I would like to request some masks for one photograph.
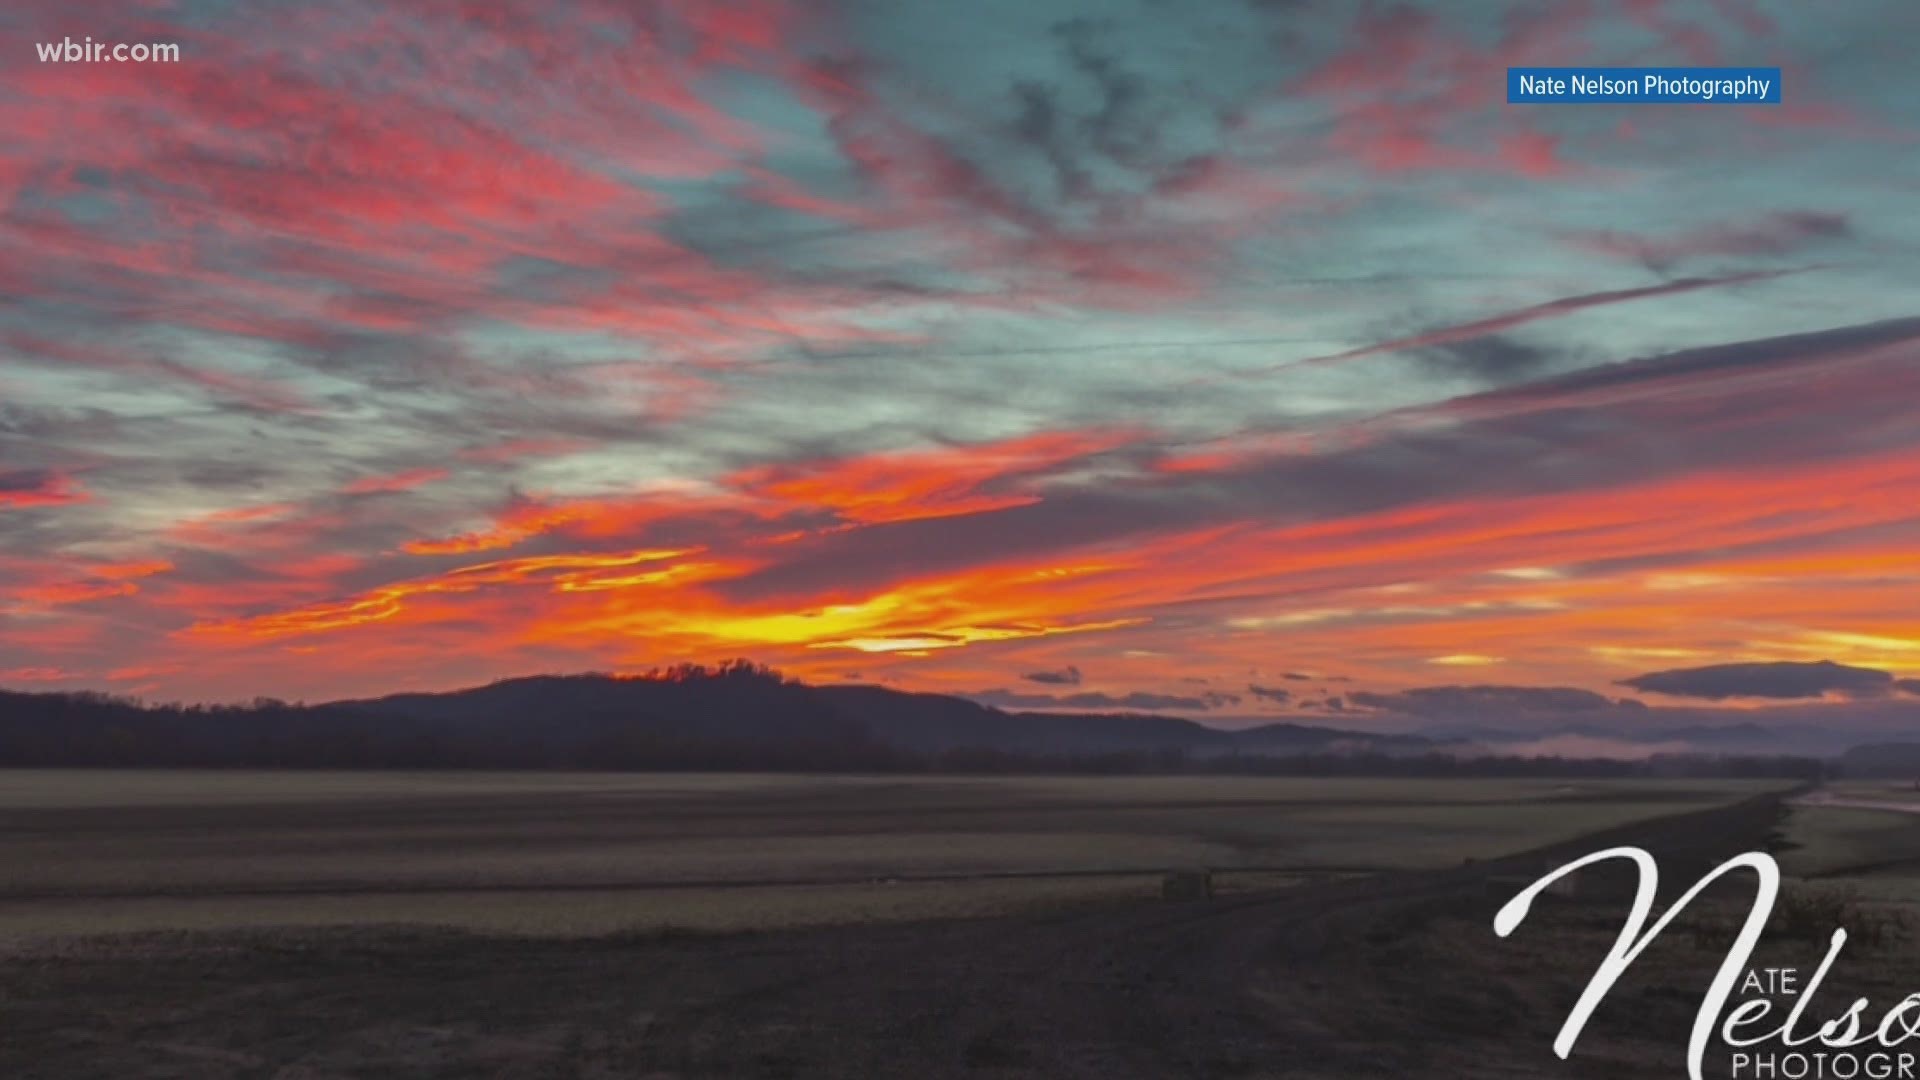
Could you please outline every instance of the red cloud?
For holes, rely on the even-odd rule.
[[[78,678],[75,674],[54,666],[31,666],[0,670],[0,684],[43,683],[65,682]]]
[[[0,510],[37,508],[63,505],[85,501],[90,497],[67,476],[50,470],[18,470],[10,472],[0,472]]]
[[[969,514],[1033,503],[1040,498],[1029,482],[1135,440],[1137,432],[1063,432],[1037,434],[994,443],[902,452],[820,462],[763,466],[734,474],[726,483],[751,495],[792,504],[798,508],[828,510],[847,521],[867,524]]]
[[[1509,172],[1535,179],[1570,174],[1576,168],[1561,155],[1561,141],[1531,128],[1518,112],[1501,109],[1505,67],[1538,62],[1544,55],[1566,64],[1589,50],[1581,35],[1592,13],[1588,4],[1520,9],[1507,20],[1500,39],[1484,49],[1429,12],[1402,6],[1365,8],[1354,23],[1345,46],[1289,85],[1289,94],[1321,101],[1335,119],[1328,146],[1338,154],[1383,172],[1439,170]]]
[[[725,268],[664,236],[658,222],[669,204],[645,184],[652,177],[715,179],[761,150],[759,132],[703,100],[704,80],[719,67],[742,66],[785,79],[793,63],[784,48],[804,9],[781,0],[688,3],[649,13],[591,0],[567,20],[534,3],[469,4],[431,0],[382,17],[378,30],[313,9],[254,8],[201,28],[143,19],[115,29],[133,40],[178,40],[193,62],[174,65],[17,65],[8,69],[10,143],[0,150],[0,180],[55,196],[88,192],[76,177],[108,174],[121,205],[146,217],[139,231],[26,209],[9,217],[0,235],[41,255],[35,273],[6,279],[29,294],[117,304],[206,330],[320,348],[346,329],[415,333],[463,316],[656,337],[689,350],[867,337],[853,316],[870,298]],[[89,362],[180,378],[272,408],[294,405],[209,367],[95,356]],[[504,263],[540,259],[575,272],[567,282],[529,291],[498,279]],[[52,11],[28,12],[32,24],[59,36]],[[342,59],[351,57],[360,78],[340,78]]]

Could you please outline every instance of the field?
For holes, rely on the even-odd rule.
[[[1920,917],[1920,793],[1910,784],[1864,781],[1834,783],[1795,803],[1784,833],[1790,846],[1782,855],[1782,866],[1788,873],[1859,895],[1864,900],[1913,908]]]
[[[1685,1033],[1739,896],[1688,917],[1707,930],[1664,941],[1616,992],[1572,1063],[1551,1056],[1552,1033],[1619,925],[1621,902],[1601,892],[1547,904],[1509,941],[1491,934],[1491,913],[1520,880],[1604,844],[1646,845],[1678,884],[1729,853],[1770,843],[1786,813],[1767,784],[1319,781],[1236,778],[1099,779],[40,773],[7,775],[0,791],[0,855],[8,869],[0,968],[0,1075],[60,1077],[345,1077],[634,1078],[875,1076],[1041,1078],[1681,1075]],[[1155,894],[1164,867],[1225,866],[1226,896],[1172,903]],[[1911,951],[1883,951],[1880,967],[1845,974],[1877,995],[1898,984]],[[1788,936],[1776,946],[1789,960],[1818,943]]]
[[[1224,777],[1078,778],[924,778],[593,774],[62,772],[0,772],[0,947],[100,932],[401,924],[555,936],[665,929],[730,930],[1000,913],[1079,902],[1149,897],[1168,868],[1214,867],[1224,891],[1267,889],[1335,875],[1444,867],[1531,848],[1624,823],[1730,801],[1767,785],[1708,781],[1375,780]]]

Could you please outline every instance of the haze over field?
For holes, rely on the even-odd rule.
[[[1370,730],[1616,731],[1742,724],[1884,732],[1919,719],[1920,311],[1914,310],[1920,148],[1911,5],[1686,4],[1424,7],[1226,2],[1191,20],[1142,3],[611,3],[140,5],[71,23],[72,4],[25,0],[0,19],[7,56],[68,35],[181,44],[180,64],[0,64],[0,242],[20,253],[0,281],[0,687],[107,690],[165,700],[334,699],[479,684],[504,676],[752,657],[815,684],[870,682],[1017,709],[1160,712],[1234,726],[1304,716]],[[1788,63],[1782,106],[1612,109],[1504,107],[1506,65],[1647,62]]]

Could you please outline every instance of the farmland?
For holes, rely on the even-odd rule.
[[[1534,847],[1627,822],[1727,801],[1766,785],[1708,781],[1380,780],[1228,777],[1026,778],[608,774],[124,772],[25,771],[1,774],[0,945],[68,935],[144,930],[399,924],[556,936],[669,928],[721,930],[978,915],[1151,895],[1166,868],[1215,867],[1224,890],[1269,889],[1332,875],[1443,867]]]
[[[1848,781],[1829,785],[1794,804],[1783,834],[1790,847],[1782,854],[1783,869],[1788,873],[1853,893],[1863,900],[1908,909],[1920,917],[1920,793],[1911,786],[1871,781]]]
[[[1240,778],[1032,779],[686,776],[12,773],[4,790],[8,944],[0,955],[0,1072],[52,1076],[830,1077],[868,1075],[1043,1077],[1533,1075],[1551,1064],[1551,1032],[1618,924],[1618,904],[1602,899],[1550,905],[1508,942],[1487,926],[1507,882],[1600,844],[1646,844],[1681,881],[1709,860],[1767,843],[1782,815],[1766,785],[1696,782],[1301,781]],[[1610,1004],[1571,1076],[1665,1074],[1677,1064],[1697,986],[1718,956],[1710,937],[1661,948]],[[1172,904],[1155,897],[1158,871],[1168,865],[1266,868],[1222,875],[1226,896]]]

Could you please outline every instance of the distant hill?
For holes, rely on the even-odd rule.
[[[614,733],[643,733],[656,738],[734,742],[834,742],[866,740],[867,732],[858,721],[842,716],[815,688],[746,666],[715,669],[687,669],[659,678],[618,678],[601,675],[537,676],[507,680],[480,687],[447,692],[398,694],[375,699],[336,702],[321,707],[333,711],[384,716],[406,724],[421,724],[483,737],[524,738],[570,743]]]
[[[903,692],[870,685],[822,687],[817,692],[842,715],[859,722],[880,741],[910,751],[933,752],[969,749],[1031,754],[1073,754],[1171,750],[1191,753],[1228,748],[1227,734],[1183,719],[1150,715],[1012,713],[954,696]]]
[[[1890,742],[1855,746],[1841,755],[1838,764],[1840,775],[1849,778],[1894,778],[1920,781],[1920,742]]]
[[[1280,723],[1230,733],[1181,718],[1149,714],[1010,712],[951,695],[906,692],[873,685],[813,686],[781,679],[762,670],[739,666],[649,679],[619,679],[602,676],[544,676],[509,680],[474,689],[334,703],[331,707],[413,720],[460,721],[479,731],[514,732],[535,716],[567,728],[615,719],[624,727],[680,737],[736,741],[863,740],[913,754],[977,750],[1033,755],[1080,755],[1132,752],[1178,752],[1192,755],[1273,752],[1421,752],[1438,744],[1413,736],[1380,736],[1329,728]]]
[[[468,689],[303,705],[263,699],[241,706],[148,705],[97,694],[0,693],[0,766],[82,766],[836,771],[1089,772],[1243,771],[1324,775],[1625,775],[1634,771],[1693,770],[1701,775],[1803,775],[1818,764],[1779,758],[1617,761],[1502,756],[1477,743],[1362,732],[1286,722],[1230,731],[1160,715],[1010,712],[957,697],[860,685],[808,686],[743,661],[712,668],[685,665],[642,678],[584,675],[517,678]]]
[[[586,675],[517,678],[468,689],[302,705],[263,700],[244,706],[148,706],[98,695],[0,693],[0,764],[103,764],[336,767],[887,768],[909,759],[964,753],[1062,759],[1138,754],[1210,759],[1235,755],[1420,754],[1442,745],[1414,736],[1386,736],[1286,723],[1228,732],[1174,717],[1132,714],[1012,713],[953,696],[904,692],[868,685],[808,686],[743,662],[712,668],[684,666],[645,679]]]

